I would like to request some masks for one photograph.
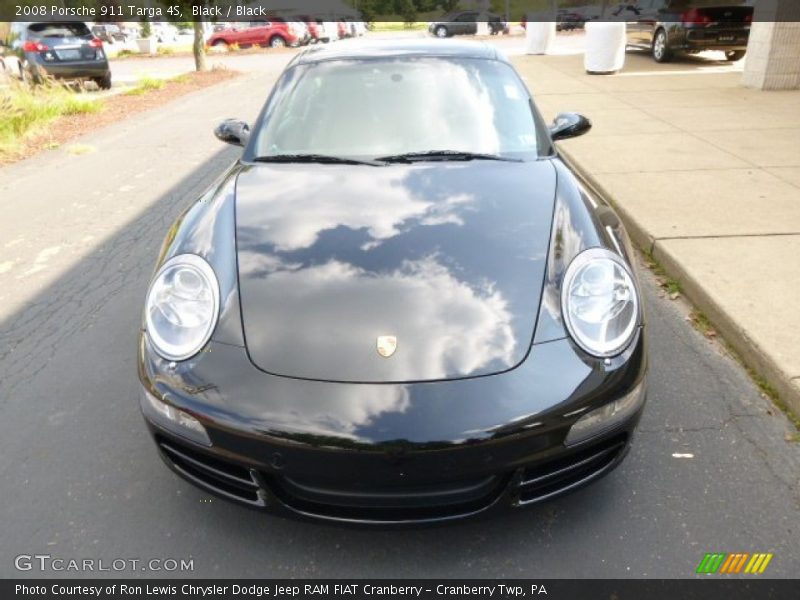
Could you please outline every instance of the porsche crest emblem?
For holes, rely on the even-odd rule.
[[[397,338],[394,336],[379,336],[377,339],[377,351],[379,355],[385,358],[389,358],[395,353],[397,346]]]

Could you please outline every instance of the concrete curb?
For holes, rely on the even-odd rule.
[[[707,293],[702,284],[689,274],[680,262],[669,252],[623,207],[618,204],[598,179],[574,158],[570,153],[559,146],[558,151],[574,170],[580,174],[595,192],[611,204],[622,220],[635,246],[652,254],[668,274],[681,283],[684,296],[707,316],[718,332],[749,368],[762,377],[778,392],[781,402],[796,416],[800,417],[800,381],[786,374],[775,362],[764,348],[751,339],[730,315]]]

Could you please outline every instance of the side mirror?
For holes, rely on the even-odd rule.
[[[586,133],[592,128],[592,124],[590,120],[584,116],[577,113],[560,113],[555,119],[550,128],[551,138],[556,141],[577,137]]]
[[[226,119],[215,128],[214,133],[219,140],[229,144],[243,146],[248,142],[250,134],[250,129],[248,124],[242,121],[234,119]]]

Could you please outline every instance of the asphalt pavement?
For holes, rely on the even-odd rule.
[[[800,445],[785,440],[791,426],[734,361],[686,322],[687,306],[663,296],[648,273],[642,272],[651,354],[649,401],[632,451],[620,468],[604,479],[572,495],[518,511],[443,526],[401,530],[357,529],[276,518],[214,499],[174,476],[159,460],[139,414],[135,353],[143,299],[161,241],[171,220],[236,158],[237,149],[221,146],[211,135],[212,124],[224,117],[254,118],[288,54],[265,56],[252,71],[230,83],[194,93],[78,140],[88,151],[53,150],[0,171],[0,457],[1,522],[0,577],[81,575],[56,571],[16,571],[15,556],[43,554],[66,559],[192,559],[194,571],[177,575],[222,577],[691,577],[706,552],[774,552],[766,577],[796,577],[800,569]],[[138,569],[114,573],[87,572],[82,575],[162,576],[171,574]]]

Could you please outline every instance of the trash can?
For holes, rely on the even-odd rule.
[[[604,22],[590,21],[585,24],[586,35],[585,42],[586,46],[584,64],[586,71],[591,74],[611,74],[619,71],[624,67],[626,43],[626,22]]]
[[[546,21],[528,20],[526,26],[526,39],[525,50],[526,54],[545,54],[549,53],[556,36],[556,26],[555,22]]]

